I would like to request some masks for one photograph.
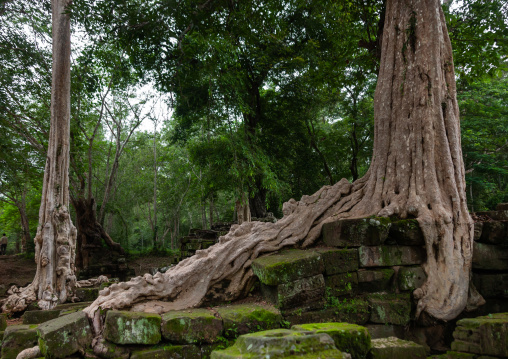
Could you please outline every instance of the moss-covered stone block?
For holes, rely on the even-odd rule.
[[[399,290],[404,291],[412,291],[422,286],[426,279],[427,278],[425,272],[422,267],[418,266],[413,266],[409,267],[401,267],[398,272],[397,277],[397,283]]]
[[[304,311],[295,310],[289,313],[284,313],[284,320],[292,325],[312,323],[341,322],[345,322],[362,325],[369,321],[370,313],[368,302],[360,299],[338,299],[337,297],[335,301],[330,301],[334,304],[327,304],[327,308],[318,310]]]
[[[473,282],[476,288],[479,292],[484,298],[508,298],[508,273],[490,274],[477,273],[473,273]]]
[[[322,228],[322,235],[324,243],[329,246],[336,247],[349,247],[372,246],[383,244],[386,239],[392,222],[389,218],[373,217],[374,218],[354,219],[341,219],[333,222],[325,223]]]
[[[265,299],[281,309],[288,309],[310,305],[315,302],[322,301],[325,290],[325,282],[322,274],[310,277],[294,280],[293,282],[281,284],[276,286],[267,286],[261,283],[261,291]]]
[[[59,317],[61,311],[59,310],[37,310],[33,311],[27,311],[23,314],[22,319],[23,317],[23,324],[40,324]]]
[[[73,310],[74,311],[78,311],[83,309],[90,305],[93,302],[89,301],[91,302],[86,302],[68,303],[60,304],[53,308],[54,310],[69,311]]]
[[[7,327],[7,314],[3,313],[1,314],[0,315],[0,331],[4,331]]]
[[[88,320],[84,312],[77,312],[69,315],[57,318],[39,325],[37,331],[39,338],[39,346],[42,354],[48,358],[65,358],[73,354],[90,346],[93,336]]]
[[[457,326],[453,334],[454,340],[451,347],[452,351],[464,352],[502,357],[508,357],[508,313],[498,313],[476,318],[468,318],[457,321]]]
[[[93,301],[98,297],[99,293],[99,288],[77,288],[76,291],[76,297],[82,302],[88,302]]]
[[[341,351],[351,354],[352,359],[361,359],[366,358],[371,346],[371,338],[368,330],[364,327],[358,325],[346,323],[312,323],[308,324],[298,325],[292,327],[293,330],[304,331],[319,333],[326,333],[333,339],[337,348]]]
[[[504,248],[496,245],[474,242],[473,245],[473,269],[504,271],[508,270],[508,248]]]
[[[375,339],[391,337],[396,337],[401,339],[405,339],[405,326],[400,326],[388,324],[367,324],[365,327],[367,328],[370,334],[372,339]]]
[[[406,325],[410,322],[411,306],[411,302],[409,294],[376,294],[368,297],[368,301],[371,308],[371,312],[370,321],[374,323],[385,324]]]
[[[224,336],[227,338],[234,338],[240,335],[252,332],[270,329],[279,328],[282,320],[282,316],[276,308],[267,305],[249,304],[243,304],[239,305],[234,305],[219,307],[215,308],[223,321],[224,327]]]
[[[321,249],[317,251],[322,255],[325,271],[325,275],[329,276],[341,273],[353,272],[358,270],[358,250],[353,248],[354,249]]]
[[[389,233],[389,238],[397,244],[405,246],[421,246],[425,245],[424,237],[418,222],[416,219],[407,219],[393,222],[390,228]]]
[[[293,358],[302,357],[310,359],[327,358],[345,358],[344,354],[339,351],[335,346],[333,339],[328,335],[324,333],[303,332],[284,329],[264,331],[240,336],[234,345],[226,349],[212,352],[211,358],[214,359],[255,359],[278,358]]]
[[[369,293],[385,291],[389,290],[391,287],[392,281],[395,271],[391,268],[383,268],[385,269],[363,270],[358,272],[358,288],[360,292],[369,292]]]
[[[157,344],[161,339],[161,317],[156,314],[138,312],[116,311],[111,310],[107,312],[104,327],[104,337],[111,342],[118,344]]]
[[[337,297],[354,294],[357,291],[359,283],[358,276],[357,272],[351,272],[347,273],[342,273],[330,276],[325,277],[325,283],[328,291],[328,295],[331,295]]]
[[[171,345],[158,348],[146,349],[148,350],[134,351],[129,358],[134,359],[175,359],[179,358],[184,359],[202,359],[201,352],[199,347],[195,345]]]
[[[14,326],[10,326],[5,329],[3,341],[2,340],[1,357],[4,359],[15,359],[19,353],[25,349],[30,348],[36,346],[38,341],[37,336],[37,325],[16,325]]]
[[[425,251],[423,247],[411,246],[390,246],[376,246],[368,247],[364,246],[359,248],[359,261],[360,267],[380,267],[405,266],[419,264],[423,263],[426,257]]]
[[[161,325],[163,338],[171,342],[183,344],[202,343],[214,343],[218,337],[222,335],[223,329],[223,324],[222,319],[216,318],[211,310],[203,309],[188,309],[190,310],[172,311],[163,314]]]
[[[413,342],[403,340],[393,337],[386,338],[374,339],[371,342],[372,347],[370,353],[370,358],[375,359],[405,359],[409,358],[414,359],[424,359],[427,357],[426,352],[424,347]]]
[[[266,285],[277,285],[291,282],[298,279],[314,276],[323,273],[324,269],[323,261],[321,256],[318,252],[301,250],[288,250],[276,255],[269,256],[258,258],[252,262],[252,269],[255,275],[259,278],[260,282]]]

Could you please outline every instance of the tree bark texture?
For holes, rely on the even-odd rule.
[[[53,51],[51,112],[51,125],[49,139],[47,159],[45,169],[41,205],[39,213],[39,224],[35,239],[35,259],[37,263],[37,270],[33,282],[25,288],[19,289],[7,299],[3,306],[3,311],[19,311],[25,309],[28,304],[37,300],[40,308],[49,310],[59,303],[63,303],[72,292],[76,281],[74,269],[76,230],[72,223],[69,212],[69,178],[68,174],[69,166],[70,131],[70,20],[69,15],[65,13],[66,7],[70,4],[71,0],[52,0]]]
[[[85,310],[93,319],[95,330],[100,330],[101,320],[99,308],[123,308],[133,306],[138,309],[157,310],[180,309],[202,305],[205,295],[225,300],[232,300],[247,292],[253,279],[250,263],[257,257],[290,246],[305,248],[312,245],[320,235],[323,224],[342,218],[360,218],[373,215],[406,218],[417,218],[426,239],[427,261],[424,267],[428,280],[414,292],[418,301],[417,316],[423,313],[442,320],[454,319],[469,304],[471,308],[484,300],[469,286],[472,255],[473,224],[466,207],[464,171],[460,140],[460,131],[451,46],[439,0],[388,0],[382,44],[381,65],[375,97],[375,131],[373,160],[366,175],[352,183],[344,179],[332,186],[326,186],[311,196],[303,196],[299,202],[292,199],[283,205],[284,218],[275,223],[248,222],[233,226],[228,234],[220,238],[219,243],[183,261],[165,273],[134,278],[128,282],[116,284],[103,290],[97,300]],[[225,292],[215,292],[215,286],[221,283],[229,283]]]

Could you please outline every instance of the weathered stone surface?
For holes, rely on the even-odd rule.
[[[504,357],[508,357],[508,313],[497,313],[482,317],[462,319],[457,322],[457,326],[453,334],[454,340],[451,347],[453,351],[495,356]]]
[[[93,302],[79,302],[77,303],[66,303],[57,305],[54,309],[55,310],[68,311],[72,310],[76,311],[81,310],[90,305]]]
[[[78,312],[51,320],[39,325],[37,331],[39,338],[39,345],[41,352],[45,357],[56,358],[65,358],[77,352],[90,346],[93,336],[88,320],[84,312]]]
[[[37,325],[16,325],[7,327],[5,331],[4,336],[2,343],[1,354],[2,359],[15,359],[19,353],[25,349],[33,347],[37,345]]]
[[[329,276],[336,274],[357,271],[358,269],[358,249],[321,249],[317,251],[322,255],[325,270],[325,274]]]
[[[404,326],[400,326],[388,324],[368,324],[364,326],[366,327],[370,334],[372,339],[386,338],[391,337],[396,337],[401,339],[405,339],[405,331]]]
[[[370,321],[374,323],[386,324],[404,325],[408,324],[410,320],[411,306],[410,298],[409,294],[377,294],[369,296],[368,301],[371,307],[371,312]]]
[[[482,216],[486,216],[493,220],[508,220],[508,211],[506,210],[501,210],[497,211],[484,211],[476,212],[477,215]]]
[[[3,313],[4,314],[0,314],[0,331],[4,331],[6,329],[7,325],[7,314]]]
[[[326,358],[345,358],[344,354],[335,347],[333,339],[328,335],[324,333],[316,333],[302,332],[284,329],[272,330],[249,334],[240,336],[234,345],[224,350],[220,350],[212,352],[211,359],[229,359],[236,358],[240,359],[245,358],[254,359],[303,357],[311,359]]]
[[[365,358],[371,347],[371,338],[368,330],[364,327],[358,325],[346,323],[313,323],[307,324],[293,326],[292,329],[294,330],[318,333],[326,333],[333,339],[337,348],[341,351],[351,354],[352,359],[360,359]]]
[[[337,297],[345,295],[350,295],[356,292],[358,288],[358,276],[357,272],[353,272],[349,273],[343,273],[325,277],[325,282],[327,289],[327,295],[331,295]]]
[[[396,244],[406,246],[421,246],[425,245],[424,237],[418,222],[416,219],[409,219],[393,222],[389,232],[389,238],[393,240]]]
[[[159,315],[147,313],[109,310],[107,313],[104,326],[104,338],[116,344],[157,344],[161,339],[161,318]]]
[[[422,267],[418,266],[414,266],[412,267],[403,267],[399,268],[397,275],[397,282],[399,290],[404,291],[411,291],[422,286],[426,279],[426,274]]]
[[[241,305],[233,305],[214,308],[219,314],[223,321],[224,327],[224,336],[227,338],[233,338],[240,335],[256,331],[279,328],[282,317],[279,311],[275,307],[253,304],[245,304]]]
[[[393,337],[374,339],[371,341],[372,347],[370,353],[370,357],[373,359],[405,359],[409,358],[414,359],[425,359],[427,356],[424,347],[413,342],[403,340]]]
[[[307,305],[313,302],[322,300],[325,290],[325,282],[322,274],[320,274],[315,276],[296,280],[292,282],[281,284],[275,287],[276,292],[271,297],[272,302],[280,309],[288,309]]]
[[[130,358],[133,359],[194,359],[202,359],[201,352],[199,347],[195,345],[172,345],[159,348],[149,349],[140,351],[136,351],[131,354]]]
[[[276,255],[269,256],[258,258],[252,262],[252,269],[255,275],[259,278],[260,282],[266,285],[276,285],[291,282],[298,279],[314,276],[323,273],[324,269],[323,261],[320,254],[314,251],[296,250],[288,250]]]
[[[483,223],[485,222],[475,222],[474,225],[474,238],[473,236],[474,241],[479,241],[481,237],[483,229]]]
[[[473,269],[497,270],[500,271],[508,270],[508,248],[505,248],[495,245],[473,242]]]
[[[82,302],[88,302],[93,301],[98,297],[99,293],[99,288],[77,288],[76,291],[76,297]]]
[[[394,270],[390,268],[385,269],[365,270],[358,271],[358,288],[360,292],[371,292],[369,293],[384,291],[388,290],[391,286],[394,273]]]
[[[190,310],[172,311],[168,312],[162,315],[162,335],[165,339],[175,343],[185,344],[200,343],[214,343],[222,333],[223,329],[222,319],[216,318],[211,310],[203,309],[188,309]]]
[[[484,298],[508,298],[508,273],[492,274],[487,274],[473,273],[473,282],[476,288]]]
[[[23,317],[23,324],[39,324],[56,318],[60,316],[60,310],[37,310],[33,311],[27,311],[23,314],[22,319]]]
[[[322,228],[322,235],[324,243],[329,246],[336,247],[358,247],[366,245],[369,246],[380,245],[386,240],[391,224],[390,220],[387,218],[365,218],[363,219],[341,219],[334,222],[325,223]]]
[[[508,221],[491,221],[489,222],[483,222],[482,233],[479,242],[491,244],[508,244],[508,233],[507,235]]]
[[[350,300],[346,299],[342,300],[337,299],[332,305],[328,303],[328,308],[320,310],[309,311],[305,312],[294,311],[284,315],[284,319],[293,325],[312,323],[324,323],[332,321],[337,322],[345,322],[363,325],[369,320],[370,314],[368,302],[360,299],[356,299]]]
[[[359,248],[359,259],[360,267],[382,267],[403,265],[403,266],[419,264],[423,263],[426,255],[424,250],[422,247],[412,246],[378,246],[368,247],[364,246]]]

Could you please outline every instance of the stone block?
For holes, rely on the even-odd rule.
[[[364,270],[358,271],[358,288],[360,292],[367,292],[371,293],[385,291],[391,287],[392,281],[395,271],[389,267],[384,269]]]
[[[157,344],[161,339],[161,317],[156,314],[137,312],[117,311],[111,310],[107,312],[104,327],[104,338],[116,344]]]
[[[339,297],[345,295],[350,295],[356,292],[358,288],[359,282],[358,275],[356,271],[351,273],[343,273],[325,277],[325,282],[327,290],[327,294],[335,297]]]
[[[23,314],[22,319],[23,317],[23,324],[40,324],[59,317],[61,312],[60,310],[36,310],[32,311],[27,311]]]
[[[369,332],[365,327],[353,324],[345,323],[312,323],[310,324],[297,325],[292,327],[293,330],[317,333],[326,333],[333,339],[336,346],[341,352],[349,353],[353,359],[361,359],[365,358],[371,347],[371,338]]]
[[[371,312],[370,321],[374,323],[385,324],[406,325],[410,322],[411,306],[411,302],[409,294],[378,294],[367,297],[371,308]]]
[[[357,271],[358,269],[358,249],[321,249],[317,251],[322,255],[325,271],[325,275],[329,275],[328,276],[336,274]]]
[[[370,358],[375,359],[405,359],[409,358],[414,359],[424,359],[427,357],[426,352],[424,347],[413,342],[403,340],[393,337],[386,338],[374,339],[371,342],[372,347],[370,353]]]
[[[37,331],[39,338],[39,345],[41,352],[45,357],[54,358],[65,358],[72,355],[77,352],[91,346],[93,336],[92,331],[85,313],[81,311],[51,320],[39,325]]]
[[[175,359],[179,358],[184,359],[202,359],[201,352],[199,347],[195,345],[172,345],[168,346],[164,346],[160,348],[155,348],[133,352],[130,357],[132,359]]]
[[[34,347],[38,344],[37,331],[37,325],[13,325],[15,326],[10,326],[5,329],[4,336],[2,343],[1,354],[2,359],[15,359],[19,353],[25,349]]]
[[[76,297],[82,302],[88,302],[93,301],[98,298],[99,292],[99,288],[77,288],[76,291]]]
[[[491,244],[508,244],[508,235],[507,231],[508,223],[507,221],[491,221],[487,222],[483,222],[482,233],[479,242]]]
[[[396,337],[400,339],[405,339],[405,330],[404,326],[393,325],[389,324],[368,324],[364,327],[366,327],[370,334],[372,339],[386,338],[391,337]]]
[[[508,273],[492,274],[487,274],[473,273],[473,282],[476,288],[479,292],[484,298],[508,298]]]
[[[425,272],[422,267],[418,266],[413,266],[411,267],[400,267],[397,274],[397,282],[399,290],[404,291],[412,291],[422,286],[426,279],[427,278]]]
[[[284,319],[292,325],[312,323],[341,322],[363,325],[369,320],[370,314],[368,302],[361,299],[336,299],[327,304],[327,309],[307,311],[302,311],[296,310],[289,313],[284,313]]]
[[[486,216],[493,220],[499,220],[497,221],[504,220],[508,220],[508,210],[501,210],[497,211],[486,211],[476,212],[475,214],[479,216]]]
[[[411,246],[380,246],[366,247],[364,246],[359,248],[359,259],[360,267],[376,267],[399,266],[403,266],[419,264],[423,263],[426,257],[425,251],[423,247]]]
[[[322,258],[318,252],[301,250],[288,250],[276,255],[267,256],[255,259],[252,263],[252,269],[255,275],[259,278],[260,282],[266,285],[276,285],[290,282],[299,279],[313,276],[324,273],[324,266]]]
[[[424,237],[418,222],[415,218],[393,222],[389,230],[389,238],[397,244],[405,246],[421,246],[425,245]]]
[[[3,313],[1,314],[0,315],[0,331],[5,331],[5,330],[7,327],[7,314]]]
[[[311,359],[326,358],[343,358],[347,357],[336,348],[333,340],[328,334],[322,333],[313,333],[296,331],[285,329],[277,329],[249,334],[240,336],[237,340],[234,345],[224,350],[219,350],[212,352],[211,359],[230,359],[234,358],[243,359],[256,359],[294,357],[303,357]]]
[[[234,305],[219,307],[215,308],[223,321],[224,327],[224,336],[227,338],[234,338],[240,335],[256,331],[279,328],[282,320],[282,316],[276,308],[267,305],[249,304]]]
[[[487,244],[475,242],[473,244],[473,269],[494,270],[500,271],[504,271],[508,270],[508,248],[490,244]]]
[[[336,247],[353,247],[381,245],[386,239],[392,222],[388,218],[374,217],[376,218],[352,219],[341,219],[333,222],[325,223],[322,228],[322,235],[324,243],[329,246]]]
[[[266,296],[267,299],[281,309],[286,309],[304,306],[308,305],[314,302],[322,300],[325,292],[325,282],[322,274],[320,274],[315,276],[296,280],[292,282],[281,284],[277,286],[266,286],[262,285],[262,291]]]
[[[79,302],[77,303],[66,303],[57,305],[54,309],[55,310],[67,311],[68,310],[75,310],[73,311],[81,310],[85,308],[91,304],[93,302]]]
[[[474,225],[474,235],[473,237],[474,241],[479,241],[482,235],[483,227],[483,223],[485,222],[475,222]]]
[[[223,326],[222,319],[216,318],[211,310],[203,309],[188,309],[190,310],[171,311],[163,314],[161,325],[163,338],[171,342],[182,344],[203,343],[214,343],[223,331]]]

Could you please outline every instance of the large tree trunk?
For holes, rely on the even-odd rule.
[[[146,275],[105,289],[94,303],[85,310],[94,320],[95,329],[99,331],[101,321],[99,308],[124,308],[136,303],[159,298],[170,302],[158,302],[156,306],[162,310],[186,308],[202,304],[206,294],[214,294],[214,286],[222,282],[230,283],[224,294],[216,293],[216,298],[231,300],[247,292],[253,277],[250,263],[261,254],[275,251],[285,247],[298,245],[304,248],[312,245],[319,236],[323,224],[342,218],[376,215],[418,219],[425,237],[428,258],[425,267],[428,281],[414,293],[418,300],[417,315],[424,312],[434,318],[448,320],[456,317],[467,306],[472,254],[472,222],[466,206],[464,172],[460,143],[460,133],[451,48],[439,0],[388,0],[382,46],[381,66],[375,98],[375,136],[373,161],[366,175],[351,184],[344,179],[333,186],[326,186],[311,196],[303,196],[299,203],[292,199],[284,205],[284,217],[276,223],[249,222],[234,226],[226,236],[221,237],[219,243],[183,261],[164,274]],[[469,293],[478,305],[482,300],[472,289]],[[135,305],[135,309],[143,309],[146,304]]]
[[[35,239],[35,259],[37,263],[37,270],[33,282],[27,287],[20,290],[9,297],[3,306],[3,311],[19,311],[25,309],[28,303],[38,300],[39,307],[43,309],[52,309],[56,304],[65,302],[67,298],[73,291],[76,280],[74,273],[74,266],[76,230],[71,221],[68,209],[69,203],[68,178],[69,164],[70,132],[70,20],[69,16],[65,11],[71,0],[52,0],[53,50],[51,114],[51,124],[46,165],[45,170],[41,205],[39,213],[39,225]]]

